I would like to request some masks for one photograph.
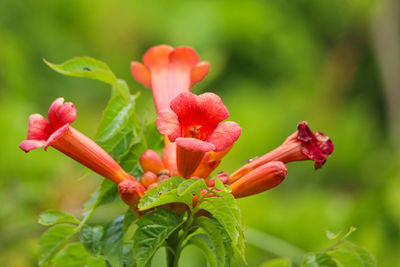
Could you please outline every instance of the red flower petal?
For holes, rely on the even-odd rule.
[[[213,132],[207,139],[206,141],[211,143],[214,144],[216,153],[224,150],[233,144],[239,137],[241,133],[241,129],[239,125],[234,122],[229,121],[219,124],[217,127]]]
[[[179,147],[180,146],[189,151],[196,152],[206,152],[210,151],[215,150],[215,146],[212,143],[199,140],[200,139],[190,138],[184,138],[180,137],[176,139],[176,143]]]
[[[144,86],[148,88],[151,87],[151,75],[149,70],[146,66],[141,63],[134,61],[132,62],[131,63],[131,72],[136,81],[140,83]]]
[[[50,107],[48,111],[48,116],[50,123],[54,125],[55,126],[59,124],[57,118],[57,110],[58,110],[61,105],[62,107],[63,101],[64,103],[64,98],[60,97],[61,98],[58,98],[54,101],[53,102]]]
[[[24,140],[19,146],[23,151],[27,153],[28,152],[31,150],[39,148],[45,146],[46,142],[47,141],[37,140]]]
[[[229,113],[226,107],[219,96],[213,93],[203,93],[197,97],[197,101],[199,112],[200,117],[202,121],[207,125],[216,125],[229,117]]]
[[[207,62],[200,62],[196,64],[191,73],[191,86],[200,81],[206,76],[209,70],[210,66],[211,65]]]
[[[158,113],[157,120],[157,129],[163,134],[168,135],[169,141],[174,142],[177,137],[181,136],[181,131],[180,126],[177,115],[171,111],[169,110],[163,110]]]
[[[158,69],[168,65],[169,63],[169,53],[174,49],[170,46],[166,45],[159,45],[154,47],[153,47],[148,50],[147,51],[143,57],[143,62],[145,66],[149,68],[151,73],[153,68]]]
[[[52,128],[49,122],[42,115],[38,114],[31,114],[29,118],[29,125],[27,139],[30,140],[47,140],[47,139],[50,135],[52,131]]]
[[[58,123],[62,126],[62,125],[69,124],[73,123],[75,121],[77,113],[77,111],[75,107],[71,102],[69,102],[62,104],[57,110],[56,115]]]
[[[199,58],[195,50],[189,47],[179,47],[170,52],[169,57],[170,62],[175,66],[177,66],[181,68],[188,68],[193,69],[198,62],[199,62]]]
[[[170,108],[173,110],[179,119],[180,123],[184,124],[188,124],[192,120],[196,119],[198,112],[197,102],[196,100],[197,96],[196,95],[189,92],[185,92],[181,93],[172,100],[170,104]]]
[[[321,132],[317,131],[316,133],[315,131],[315,137],[317,140],[317,144],[319,148],[324,154],[328,156],[332,154],[334,149],[333,143],[330,139],[329,136],[326,135]]]

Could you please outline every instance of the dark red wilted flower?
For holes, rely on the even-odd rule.
[[[150,48],[143,57],[143,64],[134,60],[131,64],[131,71],[134,78],[146,87],[152,87],[153,95],[157,112],[169,108],[170,101],[182,92],[189,92],[192,85],[203,79],[208,72],[209,66],[209,62],[199,62],[199,58],[196,52],[192,48],[186,47],[179,47],[174,49],[170,46],[166,45],[160,45]]]
[[[44,147],[45,151],[49,145],[70,157],[84,165],[90,169],[118,184],[124,180],[128,179],[137,182],[134,177],[125,172],[115,160],[105,151],[91,139],[69,125],[76,119],[76,109],[72,103],[64,103],[64,98],[57,98],[50,107],[48,113],[49,123],[41,114],[34,114],[29,117],[29,124],[27,140],[23,141],[19,146],[23,151],[28,152],[33,149]]]
[[[315,169],[321,168],[326,161],[327,157],[333,153],[333,144],[329,137],[321,132],[317,132],[313,133],[308,126],[307,122],[303,121],[298,124],[297,130],[284,141],[282,145],[262,156],[253,160],[240,168],[229,176],[229,183],[232,183],[247,173],[260,166],[271,161],[281,161],[285,163],[294,161],[311,160],[315,161]]]
[[[198,96],[189,92],[185,92],[180,94],[171,101],[170,106],[171,110],[163,110],[158,113],[157,122],[157,127],[160,132],[168,136],[169,141],[177,143],[177,167],[180,175],[187,178],[194,172],[204,156],[205,152],[214,151],[219,152],[224,150],[231,146],[240,136],[241,129],[237,123],[228,121],[223,123],[222,121],[229,117],[229,113],[219,96],[212,93],[205,93]]]

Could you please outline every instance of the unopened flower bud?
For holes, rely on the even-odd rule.
[[[283,181],[287,174],[287,170],[285,166],[282,162],[278,161],[272,161],[261,166],[251,171],[230,185],[232,192],[235,198],[239,198],[263,192],[274,187],[278,185]]]
[[[152,172],[148,171],[142,175],[141,180],[140,180],[143,185],[147,188],[148,188],[150,184],[157,182],[157,175]]]
[[[164,169],[164,166],[161,157],[153,150],[148,150],[144,151],[139,160],[140,164],[142,168],[145,172],[149,171],[155,173],[155,174],[159,173],[160,170]]]

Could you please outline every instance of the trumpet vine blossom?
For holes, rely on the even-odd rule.
[[[157,122],[157,127],[161,133],[167,135],[170,142],[176,142],[177,147],[176,154],[178,173],[184,177],[189,178],[197,168],[204,156],[206,152],[212,151],[219,152],[223,151],[232,145],[239,137],[241,133],[241,128],[237,123],[229,121],[221,122],[229,117],[229,113],[226,107],[222,102],[221,98],[215,94],[211,93],[205,93],[198,96],[189,92],[185,92],[180,94],[170,102],[170,110],[163,110],[158,113]]]
[[[168,108],[171,101],[181,92],[189,92],[191,87],[196,83],[204,78],[209,71],[209,62],[200,62],[196,51],[188,47],[183,47],[173,48],[167,45],[160,45],[151,48],[143,55],[143,64],[134,60],[131,64],[131,71],[134,78],[140,83],[146,87],[151,87],[157,112]]]
[[[144,193],[144,188],[139,184],[135,178],[124,171],[121,167],[111,156],[92,140],[71,126],[70,124],[75,121],[77,112],[75,106],[70,102],[64,103],[64,98],[57,98],[51,105],[48,112],[49,122],[41,114],[32,114],[29,118],[29,125],[27,139],[21,143],[19,147],[26,152],[42,147],[46,150],[51,146],[70,157],[84,165],[90,169],[118,184],[125,180],[130,180],[135,183],[140,190]]]

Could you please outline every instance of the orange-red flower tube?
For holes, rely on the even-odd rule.
[[[34,114],[29,117],[29,124],[27,140],[23,141],[19,146],[23,151],[28,152],[33,149],[43,147],[46,151],[49,145],[84,165],[90,169],[118,184],[127,179],[134,180],[134,178],[123,170],[120,166],[111,156],[92,140],[69,125],[76,119],[76,109],[72,103],[64,103],[64,98],[57,98],[50,107],[48,113],[49,123],[41,114]]]
[[[285,166],[282,162],[278,161],[273,161],[262,165],[248,173],[230,185],[232,192],[231,192],[235,198],[239,198],[260,193],[272,188],[278,185],[283,181],[287,174],[287,170]]]
[[[192,85],[203,79],[208,72],[209,66],[209,62],[199,62],[199,57],[194,49],[187,47],[183,47],[173,48],[167,45],[159,45],[149,49],[143,57],[143,64],[136,61],[131,62],[131,71],[134,78],[146,87],[151,87],[157,112],[169,108],[170,101],[182,92],[189,92]]]
[[[321,168],[326,161],[326,160],[333,152],[333,144],[329,137],[321,132],[317,132],[313,133],[308,126],[307,122],[303,121],[298,124],[298,129],[285,140],[282,145],[264,155],[253,160],[240,168],[229,176],[229,180],[228,183],[232,183],[251,171],[260,166],[271,161],[282,161],[284,164],[292,161],[313,160],[315,163],[315,169]]]

